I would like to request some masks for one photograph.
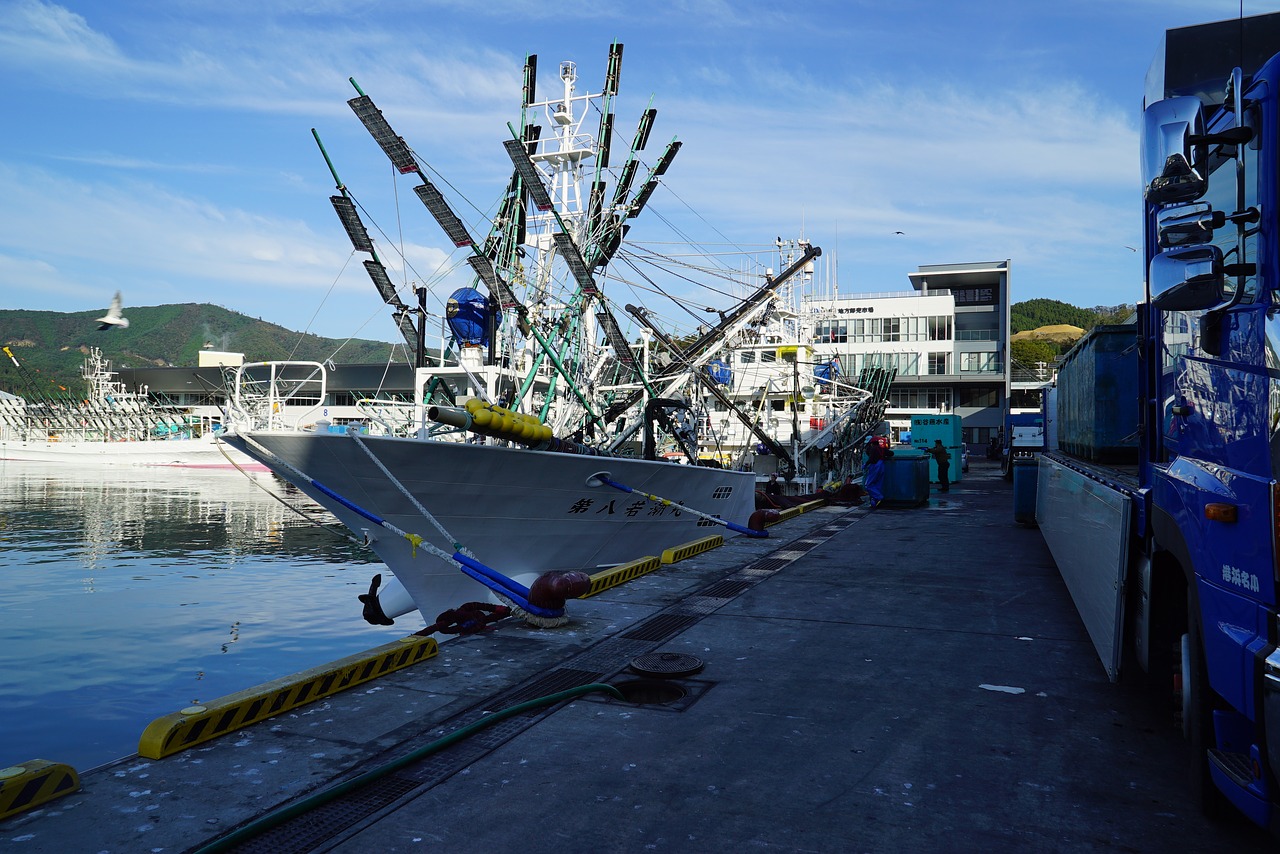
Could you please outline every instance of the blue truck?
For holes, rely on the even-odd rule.
[[[1030,412],[1006,413],[1004,421],[1004,427],[1002,432],[1001,469],[1003,477],[1008,480],[1012,480],[1014,466],[1018,460],[1031,459],[1044,450],[1046,438],[1044,417],[1042,412]]]
[[[1274,833],[1280,825],[1280,621],[1277,614],[1280,559],[1280,202],[1280,13],[1168,30],[1146,80],[1141,142],[1145,283],[1133,323],[1096,328],[1064,358],[1057,380],[1056,446],[1039,456],[1035,517],[1109,677],[1142,680],[1175,701],[1172,716],[1187,737],[1191,789],[1206,813],[1226,816],[1233,808]]]

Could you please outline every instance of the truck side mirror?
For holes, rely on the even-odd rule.
[[[1176,205],[1160,211],[1157,215],[1158,244],[1162,249],[1207,243],[1211,241],[1215,229],[1224,227],[1227,215],[1221,211],[1214,211],[1209,203],[1200,203]]]
[[[1225,294],[1225,275],[1221,250],[1215,243],[1173,248],[1153,257],[1149,271],[1149,285],[1152,304],[1161,311],[1196,311],[1219,307],[1227,301]]]
[[[1200,100],[1193,96],[1180,96],[1157,101],[1146,109],[1143,117],[1141,163],[1145,200],[1153,204],[1164,204],[1193,201],[1203,196],[1207,189],[1207,180],[1196,167],[1194,142],[1204,138],[1204,121]]]

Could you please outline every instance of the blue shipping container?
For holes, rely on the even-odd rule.
[[[928,457],[901,454],[896,455],[885,462],[885,472],[883,485],[884,503],[889,506],[906,507],[914,507],[927,503],[930,495]]]
[[[959,482],[962,478],[963,445],[961,441],[962,431],[962,418],[954,414],[938,415],[911,415],[910,441],[915,450],[922,453],[934,445],[935,440],[941,439],[951,457],[948,470],[949,481],[953,483]],[[929,461],[929,482],[940,482],[937,471],[937,466],[932,457],[927,457]]]
[[[1137,349],[1136,328],[1132,325],[1108,325],[1095,327],[1070,350],[1060,365],[1057,380],[1057,427],[1059,447],[1075,456],[1097,462],[1136,462],[1138,448]]]

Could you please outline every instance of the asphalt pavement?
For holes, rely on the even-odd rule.
[[[294,852],[874,852],[1275,851],[1275,840],[1243,821],[1216,825],[1197,813],[1187,784],[1186,751],[1168,704],[1129,680],[1110,684],[1037,529],[1014,522],[1011,488],[992,463],[975,459],[963,480],[916,509],[821,508],[773,526],[768,539],[740,538],[569,606],[570,625],[542,630],[508,619],[491,632],[448,640],[434,658],[167,758],[129,757],[82,775],[82,790],[0,823],[0,848],[17,852],[177,852],[211,850]],[[281,807],[297,814],[277,823]]]

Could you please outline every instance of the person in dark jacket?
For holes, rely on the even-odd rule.
[[[949,466],[950,454],[939,439],[935,439],[934,445],[924,451],[936,460],[941,493],[949,491]]]
[[[879,436],[871,436],[868,441],[866,448],[867,458],[867,464],[865,469],[863,486],[868,495],[870,507],[874,510],[883,500],[883,487],[885,460],[893,455],[892,450],[888,449],[886,440]]]

